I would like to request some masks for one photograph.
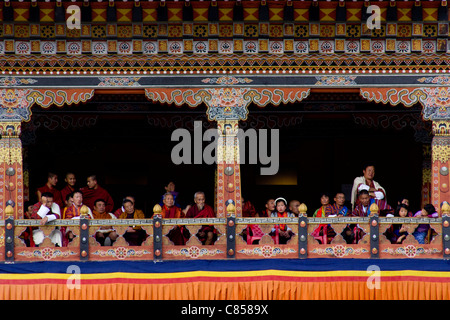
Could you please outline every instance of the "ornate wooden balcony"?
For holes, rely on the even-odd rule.
[[[306,206],[301,212],[299,218],[245,218],[235,217],[231,209],[226,218],[178,219],[162,219],[158,208],[154,209],[153,219],[69,220],[57,220],[40,227],[39,220],[5,219],[0,224],[0,259],[6,263],[46,261],[93,261],[116,260],[156,260],[235,259],[269,259],[276,258],[295,259],[318,258],[376,258],[383,259],[396,258],[447,259],[450,255],[450,208],[445,204],[442,209],[442,217],[436,218],[415,217],[401,218],[397,217],[391,218],[383,217],[373,214],[368,217],[346,217],[310,218],[306,217]],[[275,224],[285,224],[294,231],[294,236],[285,244],[275,244],[269,233]],[[49,237],[56,227],[64,227],[76,236],[66,247],[55,247]],[[141,226],[148,236],[140,246],[130,246],[123,236],[130,225]],[[117,240],[110,246],[102,246],[95,240],[95,234],[101,226],[112,226],[118,234]],[[27,247],[21,236],[29,227],[36,227],[42,230],[45,236],[44,241],[37,247]],[[384,234],[392,224],[402,224],[406,226],[408,235],[401,244],[392,244]],[[216,230],[217,238],[213,245],[203,245],[195,235],[202,225],[213,225]],[[190,237],[185,245],[175,245],[167,236],[170,230],[176,226],[183,226],[189,231]],[[310,234],[320,225],[327,225],[334,230],[335,235],[329,243],[321,244]],[[356,225],[364,232],[358,243],[348,244],[341,234],[348,224]],[[248,225],[258,225],[262,235],[257,244],[248,244],[241,236]],[[429,224],[432,235],[428,243],[420,244],[412,234],[419,224]],[[378,212],[377,208],[371,207],[372,212]]]

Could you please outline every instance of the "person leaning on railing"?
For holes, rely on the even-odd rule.
[[[64,219],[78,219],[82,218],[93,219],[92,212],[88,207],[83,204],[83,193],[80,191],[75,191],[72,196],[73,200],[72,205],[68,207],[64,214]],[[61,231],[63,235],[63,246],[67,246],[69,242],[73,240],[74,236],[71,230],[66,232],[67,227],[61,227]]]
[[[431,228],[429,224],[419,224],[419,225],[413,233],[414,236],[419,243],[419,244],[423,244],[428,243],[431,241]],[[435,218],[439,216],[439,215],[436,211],[435,207],[431,204],[426,204],[423,209],[417,212],[414,216],[415,217],[422,217]]]
[[[112,226],[101,226],[98,230],[95,235],[96,241],[100,243],[103,246],[110,246],[114,243],[118,236],[116,232]],[[94,208],[92,212],[94,219],[116,219],[116,216],[112,213],[106,212],[106,201],[102,199],[97,199],[94,203]]]
[[[30,218],[40,220],[40,225],[44,225],[56,219],[60,219],[61,215],[60,208],[58,204],[53,201],[53,194],[49,192],[43,192],[41,195],[40,201],[33,206],[33,212]],[[60,247],[62,246],[62,234],[59,229],[55,228],[50,235],[50,238],[53,244]],[[45,236],[43,231],[38,228],[33,228],[33,239],[35,246],[39,246],[43,241]]]
[[[181,208],[175,205],[174,197],[171,192],[168,192],[163,195],[163,204],[161,214],[163,219],[176,219],[183,218],[184,214]],[[175,245],[185,245],[190,238],[190,234],[188,230],[182,225],[175,225],[169,232],[167,236]]]
[[[189,208],[186,214],[186,218],[214,218],[215,214],[212,207],[205,203],[205,196],[204,192],[199,191],[194,194],[194,200],[195,204]],[[211,245],[216,241],[217,237],[217,231],[213,225],[203,225],[200,229],[196,235],[201,242],[205,245]]]
[[[128,226],[127,230],[123,236],[129,245],[136,246],[141,245],[143,241],[147,238],[147,233],[139,226]],[[134,204],[131,200],[125,199],[122,204],[125,210],[119,217],[119,219],[145,219],[145,215],[142,210],[135,209]]]
[[[294,233],[290,227],[285,224],[276,224],[274,226],[269,234],[273,239],[276,244],[285,244],[293,237]],[[296,217],[293,213],[287,210],[287,201],[283,198],[280,197],[275,200],[275,210],[270,217],[281,218],[285,218],[290,217],[288,218]]]
[[[387,229],[385,234],[387,239],[393,244],[401,244],[405,240],[408,235],[407,229],[406,225],[402,224],[393,224]],[[408,216],[408,207],[405,203],[400,203],[397,207],[393,216],[393,217],[397,217],[404,218]]]

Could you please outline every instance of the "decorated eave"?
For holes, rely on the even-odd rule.
[[[7,75],[24,75],[143,74],[158,74],[263,73],[299,74],[345,73],[437,73],[448,72],[450,58],[448,7],[447,1],[120,1],[107,0],[99,1],[11,1],[4,1],[0,7],[0,71]],[[369,29],[366,22],[371,16],[366,9],[371,5],[379,6],[381,15],[379,28]],[[80,28],[69,29],[68,25],[71,15],[67,8],[74,5],[80,8]]]

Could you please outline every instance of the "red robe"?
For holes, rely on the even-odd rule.
[[[169,208],[165,205],[163,205],[161,214],[163,218],[169,219],[174,218],[179,218],[182,216],[182,212],[181,208],[174,206],[173,206],[170,208]]]
[[[206,204],[204,206],[202,210],[201,211],[199,210],[197,205],[196,204],[192,206],[191,206],[187,213],[186,214],[186,218],[214,218],[215,216],[214,209],[213,211],[212,207]]]
[[[186,214],[186,218],[214,218],[215,216],[214,210],[209,205],[205,204],[202,210],[199,210],[197,205],[195,203],[194,205],[190,207],[190,208]],[[206,235],[209,232],[214,232],[216,235],[217,231],[213,225],[208,226],[204,224],[199,231],[199,232],[203,231]],[[199,240],[202,242],[206,241],[206,237],[199,237],[198,235]]]
[[[60,194],[61,192],[62,201],[65,202],[66,200],[67,195],[74,192],[76,190],[68,185],[66,185],[62,190],[61,188]]]
[[[92,211],[94,207],[94,202],[98,199],[103,199],[106,203],[105,202],[107,212],[113,212],[114,208],[114,202],[112,198],[108,192],[103,188],[97,185],[97,189],[91,189],[87,187],[84,187],[80,189],[83,194],[83,204],[87,205]]]
[[[123,212],[124,212],[123,207],[118,208],[116,211],[113,212],[113,213],[118,219]]]
[[[185,245],[189,239],[190,235],[189,231],[182,224],[181,226],[176,226],[171,229],[167,235],[170,240],[176,245]],[[170,209],[165,205],[163,205],[161,214],[163,218],[168,219],[181,218],[183,215],[182,209],[173,205]]]
[[[53,201],[58,204],[60,208],[64,208],[64,202],[62,198],[61,192],[55,188],[50,188],[46,183],[45,185],[37,189],[41,194],[41,195],[45,192],[49,192],[53,194]]]

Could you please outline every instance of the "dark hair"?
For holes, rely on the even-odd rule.
[[[73,198],[74,192],[70,192],[72,193],[67,194],[65,200],[65,201],[69,201],[70,198]]]
[[[283,202],[287,208],[287,201],[285,199],[277,198],[277,200],[275,203],[276,206],[279,202]]]
[[[47,178],[53,178],[53,177],[58,175],[52,172],[48,172]]]
[[[360,191],[359,190],[358,196],[363,195],[365,194],[370,195],[368,191],[364,189]]]
[[[375,169],[375,164],[371,162],[366,162],[368,163],[364,163],[362,167],[362,168],[364,171],[368,168],[366,167],[373,166]]]
[[[427,204],[424,206],[424,210],[428,212],[429,216],[430,215],[436,212],[436,211],[435,207],[431,204]]]
[[[42,193],[41,197],[43,197],[54,198],[54,197],[53,193],[49,192],[46,192]]]
[[[94,205],[95,207],[98,202],[103,202],[106,206],[106,201],[102,199],[97,199],[94,201]]]
[[[408,212],[409,209],[407,205],[400,203],[397,207],[394,214],[395,216],[399,216],[399,211],[400,213],[401,208],[405,208]]]
[[[319,194],[321,199],[322,196],[325,196],[329,198],[331,198],[330,195],[331,194],[327,191],[323,192],[322,192]]]
[[[83,197],[83,192],[81,190],[77,190],[71,193],[72,197],[77,193],[80,193]]]
[[[127,203],[131,203],[133,206],[133,202],[132,201],[128,199],[124,199],[122,203],[122,205],[125,205]]]
[[[126,199],[127,201],[127,198],[133,198],[133,201],[131,202],[135,203],[136,201],[135,197],[131,195],[129,195],[125,196],[122,200],[122,204]]]

